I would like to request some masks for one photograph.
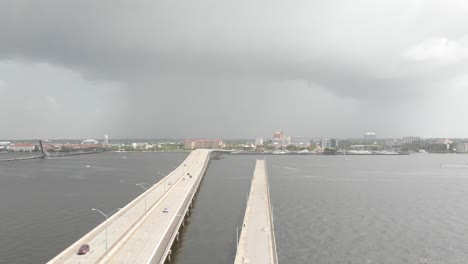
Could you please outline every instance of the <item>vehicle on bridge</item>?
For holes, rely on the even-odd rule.
[[[87,253],[88,251],[89,253],[90,247],[88,244],[83,244],[78,251],[77,255],[83,255]]]

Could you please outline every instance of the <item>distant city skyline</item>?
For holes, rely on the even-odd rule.
[[[71,1],[42,0],[40,4],[22,0],[0,2],[0,99],[0,138],[14,139],[33,138],[99,138],[106,133],[112,138],[253,138],[270,136],[271,132],[283,128],[289,135],[314,137],[359,138],[367,131],[372,131],[381,137],[468,137],[466,97],[468,99],[468,36],[466,30],[468,7],[467,1],[415,0],[301,1],[249,1],[201,0],[187,8],[187,3],[170,1]]]
[[[262,136],[246,137],[189,137],[185,138],[169,137],[114,137],[107,137],[107,142],[115,141],[116,140],[120,141],[125,140],[176,140],[180,141],[189,140],[215,140],[219,139],[224,140],[248,140],[255,141],[262,140],[262,142],[266,140],[274,140],[274,137],[272,135],[261,137]],[[7,140],[21,141],[22,140],[31,141],[40,140],[40,139],[44,140],[55,141],[53,140],[62,141],[71,140],[75,141],[92,140],[96,140],[100,142],[106,142],[106,137],[86,137],[68,138],[64,137],[60,138],[0,138],[0,142]],[[416,140],[432,139],[468,139],[468,137],[424,137],[416,135],[394,136],[382,136],[376,135],[376,140],[393,139],[400,139],[404,141],[408,141],[412,142]],[[321,136],[298,135],[294,135],[285,134],[285,137],[293,139],[297,138],[300,139],[307,138],[311,140],[316,139],[344,139],[361,140],[365,141],[365,134],[359,136],[351,137],[353,136],[345,137]]]

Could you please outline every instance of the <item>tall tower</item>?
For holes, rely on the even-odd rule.
[[[108,135],[104,135],[104,142],[102,143],[106,144],[110,144],[109,143]]]

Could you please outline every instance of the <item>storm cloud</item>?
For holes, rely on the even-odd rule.
[[[464,137],[468,132],[468,126],[461,121],[468,112],[463,106],[468,96],[468,4],[464,1],[377,0],[339,1],[235,1],[213,0],[189,1],[65,1],[61,0],[33,1],[16,0],[0,2],[0,82],[2,130],[0,138],[73,138],[97,137],[108,134],[114,137],[176,138],[195,137],[244,138],[267,137],[275,130],[284,129],[287,134],[317,137],[360,137],[365,131],[374,131],[381,137],[413,135],[440,137]]]

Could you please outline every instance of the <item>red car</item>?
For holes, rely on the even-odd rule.
[[[83,255],[87,253],[88,251],[89,253],[90,247],[88,244],[83,244],[80,248],[77,254],[79,255]]]

